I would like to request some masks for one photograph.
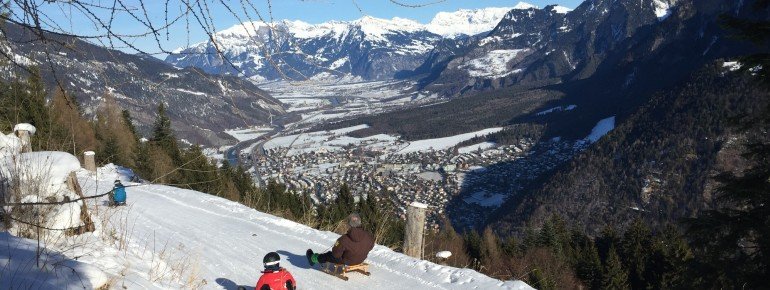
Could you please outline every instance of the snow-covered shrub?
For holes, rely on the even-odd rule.
[[[77,194],[68,189],[66,180],[70,172],[80,169],[80,164],[76,156],[63,152],[32,152],[6,156],[0,160],[0,178],[4,188],[0,197],[7,203],[59,202],[78,198]],[[38,229],[33,225],[39,225],[47,228],[62,229],[77,227],[81,225],[80,215],[81,203],[67,203],[63,205],[18,205],[6,206],[2,209],[12,217],[14,226],[8,229],[16,235],[30,237]],[[6,227],[10,224],[6,218]]]

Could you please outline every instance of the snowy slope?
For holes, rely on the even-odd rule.
[[[353,274],[347,282],[309,267],[304,255],[306,248],[322,251],[328,249],[339,236],[333,233],[320,231],[280,218],[259,212],[234,202],[203,193],[160,185],[143,185],[127,188],[128,206],[114,209],[96,206],[104,201],[95,201],[91,206],[97,221],[97,233],[82,235],[90,238],[81,251],[66,250],[66,256],[80,256],[77,263],[69,260],[75,270],[86,269],[85,282],[52,275],[38,275],[38,285],[56,285],[56,289],[95,287],[110,277],[112,288],[181,289],[200,287],[206,289],[234,289],[238,286],[253,287],[259,277],[262,256],[271,251],[276,251],[281,255],[282,265],[294,275],[301,289],[532,289],[521,281],[501,281],[493,279],[472,270],[443,266],[402,255],[382,246],[376,246],[367,259],[373,274],[369,277]],[[82,170],[78,175],[87,196],[108,190],[117,174],[114,167],[101,168],[98,178]],[[0,253],[0,258],[15,256],[16,250],[29,252],[31,241],[10,237],[12,242],[4,243]],[[0,285],[15,285],[21,278],[14,280],[6,275],[0,275]],[[63,245],[48,245],[53,248],[67,249],[68,242],[57,241]],[[104,238],[104,233],[118,238],[112,242]],[[46,279],[53,279],[50,284]]]
[[[494,128],[490,128],[468,133],[461,134],[442,138],[418,140],[410,142],[407,146],[398,152],[401,154],[432,150],[443,150],[448,149],[462,142],[479,136],[483,136],[501,131],[504,128],[498,127]]]
[[[439,12],[426,27],[428,31],[446,37],[452,38],[464,35],[471,36],[486,32],[491,31],[512,8],[502,7],[489,7],[491,8],[475,9],[473,10],[463,9],[453,12]]]

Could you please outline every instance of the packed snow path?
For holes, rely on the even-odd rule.
[[[532,289],[521,281],[499,281],[471,270],[448,267],[412,258],[378,245],[372,250],[367,261],[370,265],[371,277],[353,273],[347,282],[310,267],[304,255],[306,249],[311,248],[317,251],[327,250],[338,239],[338,234],[318,230],[254,210],[237,203],[199,192],[158,185],[145,185],[127,188],[128,205],[110,210],[123,212],[112,215],[114,220],[127,221],[131,234],[126,240],[128,251],[138,251],[149,248],[159,249],[171,246],[189,255],[185,261],[191,261],[189,267],[198,267],[198,279],[206,279],[205,289],[235,289],[240,285],[252,290],[262,270],[262,258],[267,252],[276,251],[281,255],[281,265],[289,270],[297,281],[299,289]],[[102,175],[96,183],[91,175],[80,173],[80,179],[87,196],[111,187],[112,177]],[[144,287],[170,287],[144,282],[135,283]]]

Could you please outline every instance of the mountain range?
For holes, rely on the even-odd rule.
[[[195,66],[209,73],[245,76],[256,81],[262,81],[282,79],[297,80],[338,78],[348,76],[361,80],[382,80],[393,79],[398,72],[413,70],[423,64],[432,51],[445,42],[451,43],[492,31],[509,11],[535,9],[533,5],[520,3],[513,8],[490,8],[438,13],[430,23],[423,24],[405,18],[382,19],[366,16],[354,21],[333,21],[317,24],[286,20],[270,23],[260,21],[246,22],[218,32],[213,35],[215,42],[207,41],[196,44],[188,48],[179,48],[165,60],[179,67]],[[555,6],[554,12],[565,13],[570,9]]]
[[[413,140],[456,134],[490,127],[505,126],[512,128],[507,137],[499,134],[485,138],[490,142],[536,136],[544,144],[579,145],[599,121],[614,118],[617,128],[584,151],[580,151],[549,172],[520,184],[510,185],[503,193],[510,198],[476,227],[492,226],[513,234],[526,225],[537,225],[556,213],[571,223],[595,234],[606,224],[626,225],[637,216],[655,227],[692,216],[715,205],[713,175],[726,169],[741,171],[732,164],[741,151],[733,145],[747,130],[730,127],[731,117],[756,114],[750,107],[766,107],[766,90],[747,85],[749,76],[737,74],[721,66],[723,62],[768,49],[734,37],[718,20],[725,15],[748,19],[767,19],[767,15],[752,10],[750,1],[740,2],[681,0],[676,1],[590,0],[564,15],[554,12],[552,8],[511,10],[490,33],[465,39],[461,46],[445,45],[433,50],[422,66],[401,75],[415,80],[425,89],[451,97],[447,102],[347,120],[324,129],[368,123],[369,129],[358,131],[359,135],[386,133],[399,134]],[[468,209],[462,193],[456,200],[455,208]],[[519,163],[496,164],[494,168],[515,168]],[[543,114],[539,112],[568,107],[573,109]],[[500,180],[492,169],[487,180]],[[485,180],[483,171],[473,179]],[[458,218],[467,215],[467,211],[457,211]],[[478,212],[489,213],[490,209],[478,208]]]
[[[105,95],[112,95],[120,106],[130,112],[137,128],[148,138],[158,104],[164,102],[178,138],[184,139],[189,143],[195,143],[207,146],[223,146],[233,141],[222,132],[227,129],[269,124],[270,115],[281,115],[285,113],[284,105],[250,82],[237,77],[208,74],[196,68],[178,68],[149,55],[136,55],[108,49],[73,37],[44,32],[45,41],[41,40],[37,31],[6,22],[2,29],[3,39],[0,50],[15,60],[15,64],[4,66],[0,75],[5,80],[17,79],[29,73],[20,67],[36,67],[46,82],[50,95],[57,88],[61,88],[68,94],[74,96],[82,111],[89,116],[94,116]]]

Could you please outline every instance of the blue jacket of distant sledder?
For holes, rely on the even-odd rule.
[[[125,203],[126,201],[126,192],[124,186],[121,184],[116,184],[114,188],[113,189],[113,193],[114,202],[117,203]]]

